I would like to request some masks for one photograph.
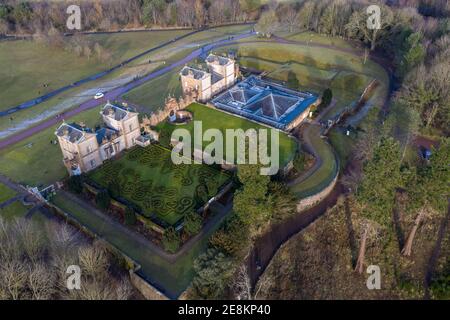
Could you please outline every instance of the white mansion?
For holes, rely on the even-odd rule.
[[[194,91],[197,91],[197,100],[204,103],[217,93],[231,86],[235,83],[237,77],[237,73],[235,61],[233,59],[221,56],[210,54],[206,59],[208,71],[186,66],[181,70],[180,74],[183,93]]]

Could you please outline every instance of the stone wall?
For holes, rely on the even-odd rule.
[[[148,300],[169,300],[169,298],[159,291],[145,280],[138,275],[137,273],[132,270],[129,271],[130,275],[130,280],[134,287]]]
[[[300,212],[309,208],[321,201],[327,196],[328,196],[333,189],[337,182],[339,174],[337,173],[335,177],[328,186],[321,191],[311,196],[305,198],[301,200],[297,203],[297,212]]]

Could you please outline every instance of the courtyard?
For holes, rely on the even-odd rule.
[[[254,129],[258,130],[263,129],[267,129],[267,127],[243,118],[235,116],[217,109],[212,108],[202,104],[197,103],[193,103],[186,108],[186,110],[192,113],[194,121],[201,121],[204,132],[211,127],[219,130],[224,134],[226,129],[241,129],[245,131],[249,129]],[[298,146],[296,140],[283,132],[280,132],[279,139],[279,147],[280,165],[283,166],[293,159]],[[173,131],[178,128],[183,128],[188,130],[193,135],[194,126],[193,121],[183,125],[175,125],[163,120],[156,128],[160,134],[160,143],[168,147],[170,143],[170,138]],[[224,148],[230,143],[234,141],[224,141]],[[204,147],[210,143],[205,141],[203,147]],[[269,139],[268,143],[269,151],[271,147]]]

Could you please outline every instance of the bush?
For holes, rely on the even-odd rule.
[[[210,242],[213,247],[218,249],[232,256],[237,257],[241,255],[248,246],[249,239],[248,232],[248,227],[234,214],[230,219],[228,219],[220,229],[215,232],[211,238]]]
[[[77,194],[81,194],[83,190],[83,179],[81,175],[75,175],[69,177],[67,185],[70,191]]]
[[[317,107],[315,111],[313,112],[316,114],[318,114],[327,107],[328,107],[332,100],[333,94],[332,96],[332,91],[330,88],[326,88],[328,89],[325,89],[322,95],[321,102]]]
[[[124,214],[124,223],[127,225],[135,225],[137,220],[136,217],[135,213],[133,209],[129,207],[127,207]]]
[[[329,105],[331,103],[332,99],[332,90],[329,88],[328,88],[324,90],[322,97],[322,102],[321,102],[324,106],[325,107]]]
[[[118,198],[121,196],[120,184],[115,181],[111,181],[108,185],[108,191],[110,196],[117,199]]]
[[[98,206],[102,209],[106,210],[109,206],[111,201],[111,198],[107,191],[103,191],[105,190],[98,192],[95,198],[95,201]]]
[[[177,231],[172,227],[171,227],[167,229],[166,229],[163,236],[162,241],[163,246],[165,250],[171,253],[175,253],[178,249],[180,246],[180,241],[181,243],[180,237]]]
[[[196,275],[192,283],[194,298],[209,299],[218,299],[223,296],[227,283],[233,273],[233,266],[232,259],[218,250],[210,248],[203,254],[198,257],[194,263],[194,268]]]
[[[197,212],[193,211],[191,211],[185,215],[185,219],[184,230],[188,235],[194,235],[199,233],[202,227],[202,218]]]
[[[299,151],[296,155],[293,161],[293,166],[297,172],[303,172],[305,168],[306,163],[306,159],[305,154],[304,152]]]

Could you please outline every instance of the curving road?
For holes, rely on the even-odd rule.
[[[120,87],[113,89],[105,94],[104,98],[98,100],[92,99],[85,102],[73,109],[67,111],[55,117],[45,120],[37,125],[11,136],[0,141],[0,150],[19,142],[39,132],[57,124],[63,120],[61,119],[67,119],[87,110],[91,109],[103,103],[108,100],[114,100],[129,91],[143,84],[148,81],[163,75],[176,68],[186,64],[192,60],[201,56],[213,49],[219,47],[233,44],[238,40],[246,38],[255,35],[254,31],[240,34],[205,45],[200,48],[195,50],[188,55],[170,65],[160,69],[145,76]]]

